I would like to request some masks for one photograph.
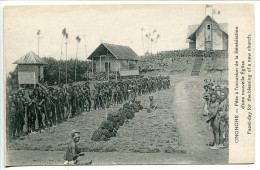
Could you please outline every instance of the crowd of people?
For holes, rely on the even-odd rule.
[[[228,62],[226,62],[228,55],[227,51],[225,50],[216,50],[212,51],[198,50],[190,50],[184,49],[186,50],[179,50],[169,51],[159,52],[156,54],[152,54],[144,56],[142,56],[140,67],[140,71],[146,72],[151,71],[158,69],[163,69],[168,67],[168,66],[175,71],[182,71],[189,70],[191,69],[193,64],[196,57],[203,57],[205,64],[205,70],[226,70],[228,67]]]
[[[205,91],[203,95],[203,99],[205,100],[204,108],[204,112],[203,115],[208,117],[206,123],[209,123],[212,129],[213,135],[213,142],[209,142],[210,148],[211,149],[217,149],[227,147],[228,145],[229,135],[228,137],[229,131],[229,109],[228,94],[229,96],[228,81],[226,80],[221,79],[215,80],[209,80],[205,79],[204,82],[205,82],[204,89]]]
[[[101,81],[107,81],[108,79],[108,73],[106,72],[96,72],[91,75],[92,79],[92,80]]]
[[[173,60],[178,59],[176,58],[191,57],[195,57],[200,56],[214,58],[227,58],[228,56],[228,54],[226,50],[216,50],[212,51],[200,50],[193,50],[186,49],[182,50],[178,50],[168,51],[159,52],[155,54],[146,55],[142,57],[142,60],[145,61],[158,60],[162,60],[167,58],[171,58]]]
[[[135,100],[136,96],[148,94],[161,90],[165,90],[170,88],[170,81],[169,77],[163,76],[159,76],[155,77],[141,77],[134,79],[129,79],[117,81],[102,82],[98,82],[92,87],[87,81],[85,84],[75,85],[70,84],[68,85],[60,85],[56,88],[43,86],[42,84],[36,84],[35,88],[31,90],[20,90],[16,93],[6,95],[8,96],[6,111],[7,113],[7,128],[9,139],[15,139],[21,135],[25,135],[31,133],[40,132],[46,128],[54,126],[67,120],[68,119],[79,115],[83,112],[89,112],[93,110],[103,109],[112,105],[121,104],[126,102]]]

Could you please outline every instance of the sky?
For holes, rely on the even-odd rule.
[[[62,46],[63,54],[60,58],[65,59],[65,40],[62,44],[62,29],[65,27],[69,36],[68,43],[68,59],[72,58],[76,58],[76,49],[77,47],[76,36],[80,35],[81,41],[78,47],[78,59],[85,60],[98,46],[101,42],[129,46],[139,55],[143,55],[144,51],[142,41],[142,36],[156,29],[156,34],[160,34],[156,47],[153,47],[153,52],[171,50],[175,50],[188,48],[188,43],[185,43],[187,36],[187,29],[189,25],[200,24],[205,17],[205,5],[196,5],[107,5],[57,6],[27,6],[5,7],[4,12],[4,52],[6,71],[8,72],[14,70],[16,64],[11,64],[30,51],[38,53],[38,43],[37,30],[41,30],[40,49],[39,53],[40,57],[52,57],[59,60]],[[222,14],[213,16],[216,21],[222,23],[227,22],[227,17],[224,5],[215,5],[212,7]],[[212,8],[206,9],[206,15],[211,15]],[[146,37],[144,37],[145,47],[147,44]],[[143,34],[140,28],[144,28]]]

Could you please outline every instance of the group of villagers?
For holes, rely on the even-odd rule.
[[[229,102],[228,98],[229,94],[228,81],[224,80],[209,80],[205,79],[204,82],[205,82],[204,89],[205,91],[203,95],[203,99],[205,100],[203,117],[204,115],[208,118],[206,122],[207,123],[209,123],[212,129],[213,137],[213,141],[209,143],[210,149],[216,150],[222,148],[224,148],[228,147],[229,133]]]

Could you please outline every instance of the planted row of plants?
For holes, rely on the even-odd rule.
[[[135,101],[135,103],[129,104],[130,103],[125,103],[122,109],[121,107],[118,111],[109,113],[107,116],[107,120],[102,122],[98,129],[94,131],[92,136],[91,139],[93,141],[106,141],[110,139],[111,137],[115,137],[120,126],[123,126],[125,122],[127,122],[134,118],[136,112],[138,112],[143,109],[143,106],[142,106],[140,101]]]

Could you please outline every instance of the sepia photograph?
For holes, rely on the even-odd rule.
[[[195,164],[225,164],[241,162],[252,163],[254,159],[254,82],[254,6],[246,4],[177,4],[137,5],[94,5],[4,6],[4,66],[5,114],[4,118],[5,166],[67,165],[134,165]],[[234,159],[240,149],[233,148],[237,144],[248,150],[248,159]],[[250,120],[250,129],[246,127],[247,135],[240,129],[245,128],[243,114],[233,116],[247,109]],[[252,142],[249,150],[243,143],[245,137]],[[247,43],[242,48],[240,43]]]

